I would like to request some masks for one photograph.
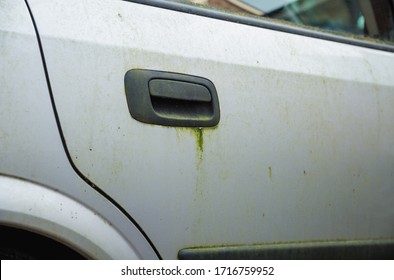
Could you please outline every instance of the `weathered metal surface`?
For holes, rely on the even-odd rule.
[[[394,54],[306,37],[120,1],[32,1],[32,7],[42,39],[51,82],[68,149],[77,168],[89,179],[121,204],[142,227],[165,258],[175,258],[179,248],[228,244],[247,244],[323,240],[349,240],[387,238],[394,237],[394,210],[393,206],[394,182],[394,67]],[[205,77],[215,83],[221,107],[220,125],[212,129],[194,129],[165,127],[143,124],[130,118],[122,81],[127,70],[136,68],[159,70]]]
[[[24,0],[1,0],[0,5],[0,199],[0,224],[11,224],[22,229],[29,228],[61,241],[91,257],[114,258],[158,258],[153,249],[135,225],[108,200],[84,182],[73,170],[67,158],[57,126],[49,93],[39,47],[33,25]],[[95,250],[102,250],[96,255],[91,252],[83,252],[87,245],[95,243]],[[101,229],[111,236],[109,244],[107,237],[100,236]],[[8,178],[9,176],[23,178],[23,181]],[[114,246],[118,248],[117,252],[113,251]]]

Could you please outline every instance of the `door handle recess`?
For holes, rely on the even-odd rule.
[[[193,101],[200,102],[211,102],[212,99],[209,90],[204,86],[188,82],[175,81],[169,80],[157,79],[153,79],[149,81],[149,87],[151,98],[165,98],[177,100]]]
[[[146,123],[168,126],[201,127],[210,127],[215,126],[219,123],[220,117],[219,103],[216,90],[214,84],[207,79],[199,77],[182,74],[149,70],[133,69],[127,72],[125,76],[125,87],[127,100],[129,111],[132,117],[137,120]]]

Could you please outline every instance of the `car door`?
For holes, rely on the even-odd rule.
[[[191,251],[194,257],[209,257],[215,247],[246,258],[274,244],[284,244],[285,248],[343,241],[372,243],[394,238],[394,110],[394,55],[390,46],[373,42],[363,42],[314,30],[310,31],[283,23],[251,18],[165,1],[55,0],[28,0],[40,38],[51,91],[65,147],[75,171],[100,192],[109,198],[142,229],[162,258],[187,257]]]

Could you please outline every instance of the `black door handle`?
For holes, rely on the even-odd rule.
[[[199,102],[211,102],[212,99],[209,90],[205,87],[201,85],[193,83],[187,82],[176,81],[160,79],[153,79],[149,81],[149,89],[151,97],[164,98],[172,99],[177,100],[194,101]]]
[[[204,78],[181,74],[149,70],[133,69],[127,72],[125,76],[125,87],[129,111],[132,117],[137,120],[146,123],[169,126],[200,127],[208,127],[215,126],[219,123],[220,117],[219,103],[215,87],[212,82]]]

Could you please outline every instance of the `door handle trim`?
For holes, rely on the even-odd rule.
[[[126,95],[129,111],[132,117],[140,122],[159,125],[170,126],[195,127],[210,127],[217,126],[220,120],[220,111],[219,102],[215,86],[210,80],[200,77],[177,73],[159,71],[142,69],[132,69],[126,72],[124,80]]]

